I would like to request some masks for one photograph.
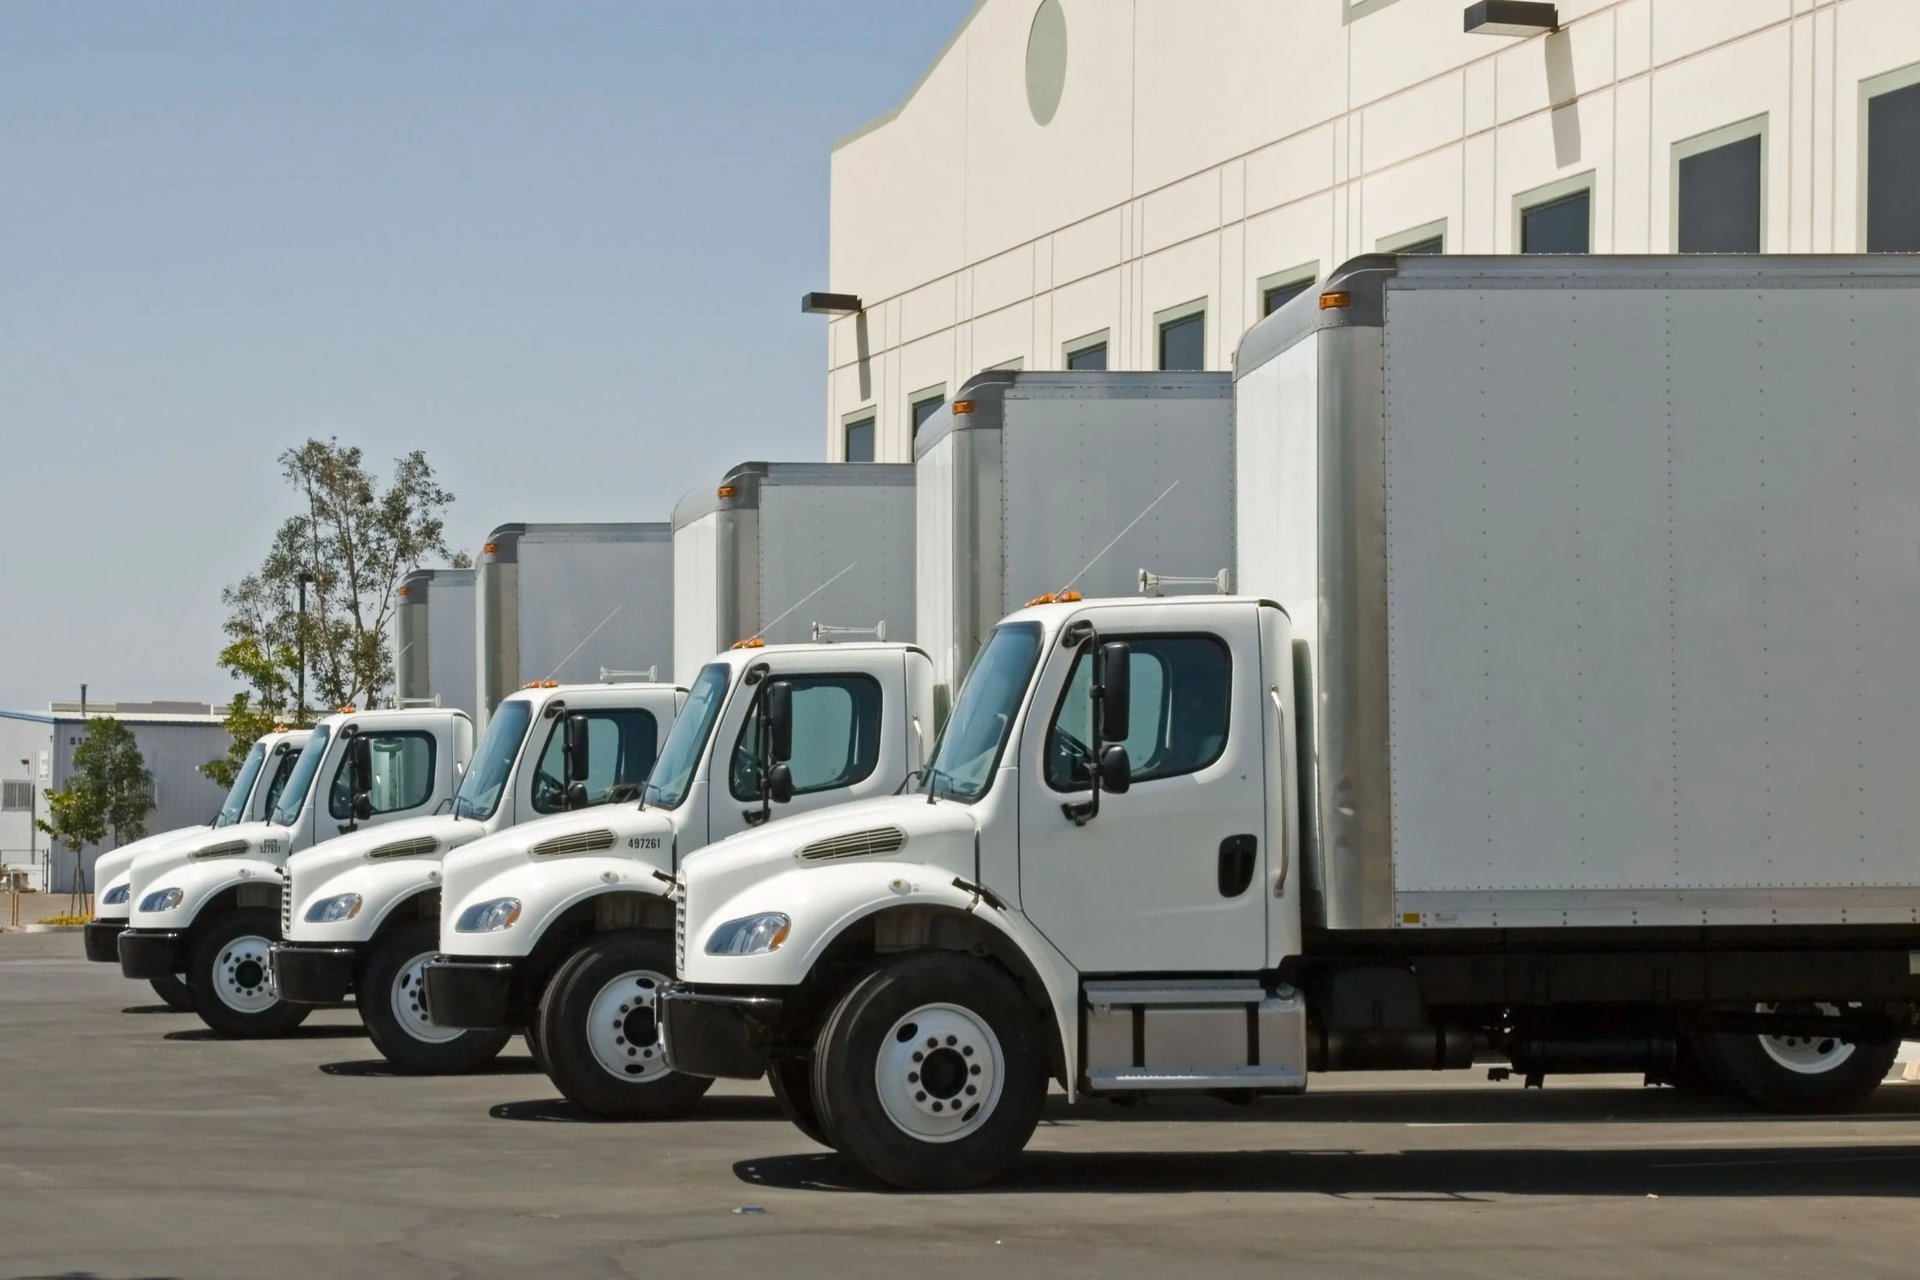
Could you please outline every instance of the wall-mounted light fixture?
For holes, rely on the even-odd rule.
[[[1541,3],[1534,0],[1479,0],[1466,8],[1464,15],[1464,29],[1467,33],[1524,37],[1553,32],[1558,29],[1557,5],[1550,3]]]
[[[822,292],[810,292],[802,296],[802,313],[834,315],[856,314],[862,310],[861,300],[857,295]]]

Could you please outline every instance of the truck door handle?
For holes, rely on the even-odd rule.
[[[1253,881],[1257,849],[1257,837],[1250,834],[1228,836],[1219,846],[1218,885],[1220,895],[1225,898],[1237,897],[1246,891]]]

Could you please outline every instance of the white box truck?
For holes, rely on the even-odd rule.
[[[441,1027],[425,1008],[421,968],[438,950],[441,866],[448,851],[541,816],[636,800],[686,693],[672,685],[616,682],[580,686],[545,682],[510,695],[497,706],[448,811],[339,837],[288,858],[283,938],[270,949],[275,989],[284,1002],[313,1005],[338,1004],[352,993],[374,1047],[401,1073],[451,1073],[472,1070],[499,1054],[510,1033]]]
[[[771,644],[799,643],[855,632],[896,642],[914,639],[914,467],[908,464],[837,464],[748,462],[731,469],[716,486],[692,491],[677,504],[673,517],[674,680],[688,685],[714,653],[749,637]]]
[[[699,1076],[771,1076],[795,1122],[897,1186],[955,1188],[995,1177],[1029,1139],[1051,1076],[1074,1098],[1175,1092],[1298,1093],[1312,1070],[1454,1067],[1494,1058],[1527,1077],[1623,1069],[1715,1087],[1769,1109],[1828,1110],[1853,1104],[1883,1080],[1920,999],[1920,692],[1909,650],[1920,625],[1920,372],[1920,267],[1896,258],[1366,258],[1253,328],[1236,358],[1240,597],[1045,603],[1004,619],[973,664],[919,794],[811,815],[689,858],[681,873],[679,983],[662,996],[670,1068]]]
[[[304,1020],[310,1009],[279,1000],[270,982],[270,945],[279,938],[288,904],[282,890],[288,856],[338,836],[431,813],[451,799],[473,753],[473,729],[465,712],[439,709],[390,709],[363,711],[345,708],[314,725],[267,817],[237,824],[143,853],[133,860],[129,883],[130,921],[116,942],[123,975],[149,981],[183,974],[195,1013],[219,1036],[256,1037],[284,1034]]]
[[[928,650],[935,664],[938,712],[943,720],[949,694],[993,625],[1036,595],[1072,587],[1085,597],[1133,594],[1146,573],[1155,591],[1228,590],[1234,561],[1233,408],[1231,375],[1202,372],[989,372],[971,378],[916,435],[915,640]]]
[[[89,961],[119,964],[119,935],[127,928],[132,909],[132,865],[139,856],[177,847],[193,847],[203,843],[209,831],[246,823],[263,821],[270,815],[310,734],[307,730],[278,728],[255,741],[212,823],[155,834],[102,854],[94,867],[98,894],[94,919],[83,928],[85,954]],[[168,1006],[184,1012],[193,1008],[184,978],[172,974],[149,979],[155,992]]]
[[[476,569],[437,568],[412,570],[399,584],[393,622],[393,638],[396,706],[438,706],[462,710],[473,716],[477,712]]]
[[[671,530],[665,522],[636,523],[513,523],[496,528],[486,539],[476,570],[478,654],[476,662],[481,726],[501,699],[530,682],[590,683],[609,677],[642,680],[665,679],[672,660],[673,614]]]

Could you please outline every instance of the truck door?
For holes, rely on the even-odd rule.
[[[871,673],[849,671],[834,673],[774,673],[761,680],[743,714],[729,717],[718,729],[710,789],[708,841],[717,841],[760,822],[893,791],[902,779],[881,775],[881,739],[887,700],[880,680]],[[765,753],[766,688],[777,680],[792,687],[793,744],[789,766],[795,790],[790,801],[767,801],[763,788],[770,765]]]
[[[324,796],[325,812],[315,814],[315,842],[323,841],[345,831],[428,814],[443,796],[436,794],[436,781],[441,775],[440,754],[450,746],[431,730],[377,728],[362,731],[370,742],[374,784],[368,795],[371,813],[366,819],[356,819],[353,812],[351,768],[347,749],[337,750],[335,768]]]
[[[1256,610],[1223,606],[1217,609],[1103,609],[1088,612],[1100,627],[1097,639],[1074,649],[1052,646],[1021,735],[1020,866],[1022,904],[1031,921],[1084,973],[1231,971],[1257,970],[1264,964],[1269,847]],[[1127,794],[1101,794],[1098,814],[1079,826],[1062,808],[1089,800],[1093,645],[1117,640],[1131,645],[1132,721],[1127,741],[1132,783]],[[1198,625],[1170,629],[1188,618]]]

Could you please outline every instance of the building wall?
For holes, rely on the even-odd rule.
[[[1594,252],[1672,252],[1675,145],[1743,121],[1763,120],[1763,248],[1773,252],[1853,252],[1862,247],[1862,88],[1920,67],[1920,4],[1913,0],[1559,0],[1560,32],[1525,39],[1462,33],[1463,0],[1058,0],[1067,31],[1064,85],[1052,120],[1038,125],[1028,102],[1028,41],[1039,0],[984,0],[898,111],[843,139],[832,154],[829,289],[861,297],[865,311],[829,322],[828,457],[844,458],[844,422],[874,413],[877,461],[911,459],[910,399],[926,388],[954,389],[977,370],[1017,360],[1027,369],[1061,369],[1064,343],[1106,329],[1111,369],[1155,368],[1156,314],[1204,304],[1208,368],[1226,369],[1242,332],[1259,316],[1262,280],[1327,272],[1351,257],[1399,245],[1404,234],[1439,229],[1448,252],[1516,252],[1518,198],[1569,183],[1591,185]]]
[[[52,722],[49,716],[17,713],[0,713],[0,782],[30,784],[29,808],[0,808],[0,867],[27,869],[27,883],[36,888],[43,882],[40,867],[47,853],[47,837],[32,833],[31,816],[45,817],[45,804],[39,793],[48,784],[39,777],[40,761],[47,759],[50,773]],[[0,794],[0,801],[12,797]]]
[[[145,821],[148,835],[212,821],[224,797],[224,791],[199,772],[200,765],[224,755],[230,737],[219,721],[143,721],[125,717],[154,781],[156,805]],[[74,749],[86,738],[85,721],[78,717],[56,714],[52,726],[52,788],[63,787],[71,775]],[[77,856],[61,848],[51,856],[48,883],[53,892],[64,892],[72,889],[76,863],[86,869],[86,888],[93,889],[92,864],[111,844],[89,846]]]

